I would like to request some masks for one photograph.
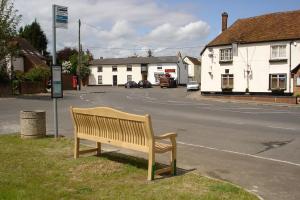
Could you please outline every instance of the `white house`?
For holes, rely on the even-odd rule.
[[[188,56],[186,56],[183,58],[184,62],[188,65],[188,80],[191,81],[198,81],[196,82],[201,83],[201,61],[196,58]]]
[[[133,81],[137,82],[141,80],[147,80],[155,85],[159,84],[159,77],[164,74],[168,73],[177,80],[178,84],[187,84],[187,65],[185,65],[180,57],[174,56],[163,56],[161,57],[138,57],[120,58],[116,58],[98,59],[91,61],[90,65],[91,73],[89,77],[89,85],[123,85],[129,81]]]
[[[268,14],[260,16],[237,20],[234,24],[227,29],[227,25],[228,13],[222,13],[222,33],[209,43],[201,53],[202,57],[201,64],[201,89],[202,93],[222,93],[226,92],[241,93],[257,93],[270,94],[274,93],[289,94],[293,93],[293,81],[290,72],[300,64],[300,11],[294,11]]]

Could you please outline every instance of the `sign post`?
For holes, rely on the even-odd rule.
[[[61,71],[61,66],[56,66],[56,28],[67,28],[68,22],[68,8],[63,6],[53,5],[52,8],[52,14],[53,20],[52,18],[53,26],[53,39],[52,66],[51,70],[52,74],[52,82],[51,95],[53,99],[54,115],[55,138],[58,138],[58,124],[57,103],[57,98],[63,98],[62,91]]]

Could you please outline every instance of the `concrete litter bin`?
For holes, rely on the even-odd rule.
[[[21,111],[20,114],[21,134],[21,138],[37,138],[44,137],[46,134],[46,112],[44,111],[37,110],[35,111]]]

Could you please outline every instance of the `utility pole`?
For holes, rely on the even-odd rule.
[[[77,69],[78,85],[78,89],[80,92],[81,88],[81,80],[80,76],[81,62],[81,21],[79,18],[78,23],[78,28],[79,26],[78,33],[78,64]]]

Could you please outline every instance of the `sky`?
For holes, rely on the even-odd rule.
[[[229,26],[238,19],[270,13],[300,9],[300,0],[203,0],[14,0],[15,6],[19,11],[22,16],[21,26],[31,23],[36,19],[41,25],[48,39],[48,49],[52,53],[52,5],[55,4],[68,7],[69,13],[69,20],[68,29],[57,29],[57,50],[67,47],[78,48],[78,19],[82,21],[81,32],[82,45],[84,50],[88,49],[94,56],[94,58],[106,57],[126,57],[134,55],[145,56],[149,48],[152,51],[154,56],[176,55],[179,50],[183,55],[198,57],[203,47],[211,40],[221,33],[221,13],[226,11],[229,15]]]

